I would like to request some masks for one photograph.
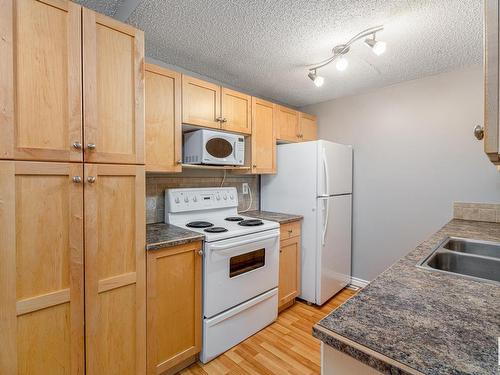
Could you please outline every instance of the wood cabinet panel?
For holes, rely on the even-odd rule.
[[[103,163],[144,164],[144,33],[132,27],[84,8],[83,13],[84,110],[85,161]]]
[[[499,64],[499,4],[498,0],[486,0],[484,3],[484,39],[484,84],[485,88],[484,115],[484,151],[493,163],[500,165],[500,133],[499,110],[499,93],[500,87],[498,82],[500,65]]]
[[[251,110],[252,100],[252,96],[222,87],[222,116],[223,120],[222,125],[222,129],[229,131],[242,133],[245,134],[252,134],[252,114]]]
[[[205,127],[219,129],[220,127],[220,121],[217,120],[220,118],[221,86],[184,75],[182,75],[182,122],[188,124]]]
[[[256,98],[252,98],[252,138],[251,143],[252,173],[262,174],[267,173],[276,173],[276,112],[275,104]]]
[[[282,240],[287,239],[301,235],[301,222],[299,221],[295,221],[290,223],[282,224],[280,227],[280,239]]]
[[[299,141],[299,112],[282,106],[277,106],[277,120],[278,128],[277,139],[282,141],[297,142]]]
[[[0,241],[0,316],[0,331],[2,335],[2,349],[0,353],[0,373],[11,374],[82,374],[84,369],[83,330],[84,318],[83,293],[83,184],[72,182],[73,177],[83,175],[83,164],[29,162],[23,161],[0,161],[0,228],[2,241]]]
[[[1,0],[0,20],[0,159],[67,161],[83,161],[82,150],[74,148],[73,143],[82,142],[81,97],[82,84],[81,63],[81,7],[69,1],[53,0]]]
[[[146,170],[158,172],[181,172],[182,154],[181,102],[181,74],[176,72],[150,64],[146,64],[145,89],[146,127]]]
[[[144,206],[145,186],[145,172],[142,166],[123,165],[85,164],[85,270],[86,336],[87,374],[105,374],[109,373],[132,374],[144,374],[146,365],[146,344],[145,253],[144,249],[145,237],[145,210]]]
[[[284,240],[282,240],[280,246],[280,262],[279,275],[278,308],[280,308],[292,301],[300,294],[300,277],[301,279],[300,268],[301,262],[300,247],[301,237],[294,237]]]
[[[300,141],[312,141],[317,140],[318,136],[317,135],[317,121],[316,116],[311,115],[304,113],[300,113]]]
[[[201,249],[201,241],[187,244],[148,252],[147,260],[148,348],[148,374],[158,374],[171,369],[201,351],[201,326],[202,322],[201,299],[201,270],[202,256],[198,253]]]

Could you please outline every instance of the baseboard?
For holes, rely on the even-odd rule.
[[[349,286],[348,287],[360,288],[364,288],[365,287],[369,284],[369,281],[354,277],[351,277],[351,282]]]

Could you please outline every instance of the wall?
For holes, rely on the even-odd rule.
[[[147,224],[160,222],[164,222],[164,212],[165,208],[164,197],[165,190],[169,188],[215,187],[220,187],[225,174],[221,171],[209,171],[187,170],[179,174],[148,174],[146,178],[146,220]],[[239,205],[238,212],[249,208],[258,210],[260,197],[258,176],[235,175],[227,173],[223,186],[228,187],[233,186],[237,188]],[[242,195],[242,185],[244,182],[248,183],[252,193],[252,201],[250,201],[250,195]]]
[[[483,144],[473,137],[472,130],[475,125],[483,123],[483,79],[481,66],[398,84],[361,95],[342,98],[305,107],[304,111],[319,115],[319,138],[354,145],[353,254],[353,276],[370,281],[396,260],[408,252],[447,222],[452,216],[453,201],[474,202],[500,202],[500,172],[489,162],[482,149]]]

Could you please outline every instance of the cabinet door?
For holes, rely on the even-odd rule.
[[[82,176],[82,164],[14,161],[0,161],[0,329],[1,335],[0,374],[82,374],[84,367],[84,348],[83,327],[84,323],[83,284],[83,184],[72,181],[73,177]]]
[[[148,374],[158,374],[168,370],[201,351],[201,328],[202,322],[201,299],[201,270],[202,256],[198,253],[201,249],[201,241],[178,246],[148,252],[147,280],[148,342]]]
[[[85,162],[136,164],[144,164],[144,33],[135,28],[84,8],[83,13],[83,36],[84,114]]]
[[[182,123],[204,127],[220,129],[220,113],[221,90],[220,86],[188,76],[182,74],[182,106],[183,110],[182,119]]]
[[[487,0],[484,2],[485,12],[485,30],[484,35],[485,39],[484,46],[484,71],[485,75],[484,80],[485,89],[484,132],[484,150],[492,162],[500,165],[500,132],[499,109],[499,67],[499,4],[498,0]]]
[[[276,146],[275,123],[275,115],[276,113],[274,104],[257,98],[253,98],[252,105],[252,154],[252,173],[260,174],[267,173],[276,173]]]
[[[181,172],[182,155],[181,100],[181,74],[176,72],[150,64],[146,64],[145,93],[146,123],[146,170],[158,172]]]
[[[317,140],[317,123],[316,116],[311,115],[303,113],[300,113],[300,141],[312,141]]]
[[[300,245],[301,237],[295,237],[286,240],[282,240],[280,246],[280,256],[279,279],[279,307],[280,307],[293,300],[300,292]]]
[[[1,0],[0,6],[0,159],[64,161],[82,161],[82,149],[77,147],[82,143],[81,115],[81,7],[69,1],[57,0]]]
[[[277,135],[278,140],[293,142],[299,142],[299,112],[282,106],[277,106],[278,137]]]
[[[229,131],[247,134],[251,134],[252,130],[251,105],[252,101],[252,97],[248,95],[222,87],[222,129]]]
[[[85,303],[86,331],[86,363],[88,375],[105,374],[144,374],[146,366],[146,334],[145,259],[145,210],[144,206],[145,186],[144,166],[122,165],[85,164]]]

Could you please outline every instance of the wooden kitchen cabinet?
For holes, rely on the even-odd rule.
[[[182,122],[188,124],[216,129],[220,129],[220,97],[221,87],[215,84],[191,77],[182,74]]]
[[[0,374],[82,374],[84,370],[84,355],[83,222],[83,169],[82,163],[69,163],[13,161],[0,161],[0,229],[1,233],[0,250],[0,329],[1,335]]]
[[[151,172],[181,172],[182,154],[181,98],[181,74],[152,64],[146,64],[145,73],[145,105],[146,117],[145,138],[146,160],[146,171]]]
[[[221,128],[224,130],[246,134],[252,134],[252,97],[242,93],[222,87],[221,90],[221,110],[222,124]]]
[[[201,300],[202,276],[201,272],[202,262],[202,243],[200,241],[156,250],[149,250],[147,254],[147,342],[148,358],[147,373],[152,375],[166,372],[171,373],[196,360],[196,355],[201,351],[201,337],[202,317]]]
[[[82,141],[81,99],[82,91],[81,54],[81,7],[69,1],[53,0],[2,0],[0,16],[0,159],[63,161],[83,161],[81,146]]]
[[[278,308],[280,312],[295,303],[295,298],[300,294],[301,276],[301,240],[300,221],[297,221],[281,225],[280,230],[280,264],[279,269]]]
[[[484,35],[484,86],[485,90],[484,111],[484,150],[491,161],[495,164],[500,165],[500,135],[499,102],[500,98],[499,93],[500,88],[499,83],[499,34],[499,4],[498,0],[485,0],[484,5],[484,28],[485,26]]]
[[[299,132],[301,141],[312,141],[317,140],[318,136],[317,135],[317,121],[316,116],[307,114],[301,112],[299,116],[299,125],[300,130]]]
[[[251,155],[250,155],[252,162],[251,169],[251,173],[257,174],[276,173],[276,104],[256,98],[252,98],[252,120]]]
[[[144,164],[144,32],[85,8],[83,12],[83,70],[84,82],[83,86],[84,120],[84,157],[86,162],[130,164]]]
[[[145,175],[144,166],[97,164],[86,164],[84,173],[85,189],[84,195],[85,203],[85,307],[86,329],[86,374],[144,374],[146,369],[146,294],[145,237]]]
[[[277,137],[278,141],[298,142],[300,141],[299,124],[299,112],[295,110],[282,106],[277,105],[277,124],[278,128]]]

